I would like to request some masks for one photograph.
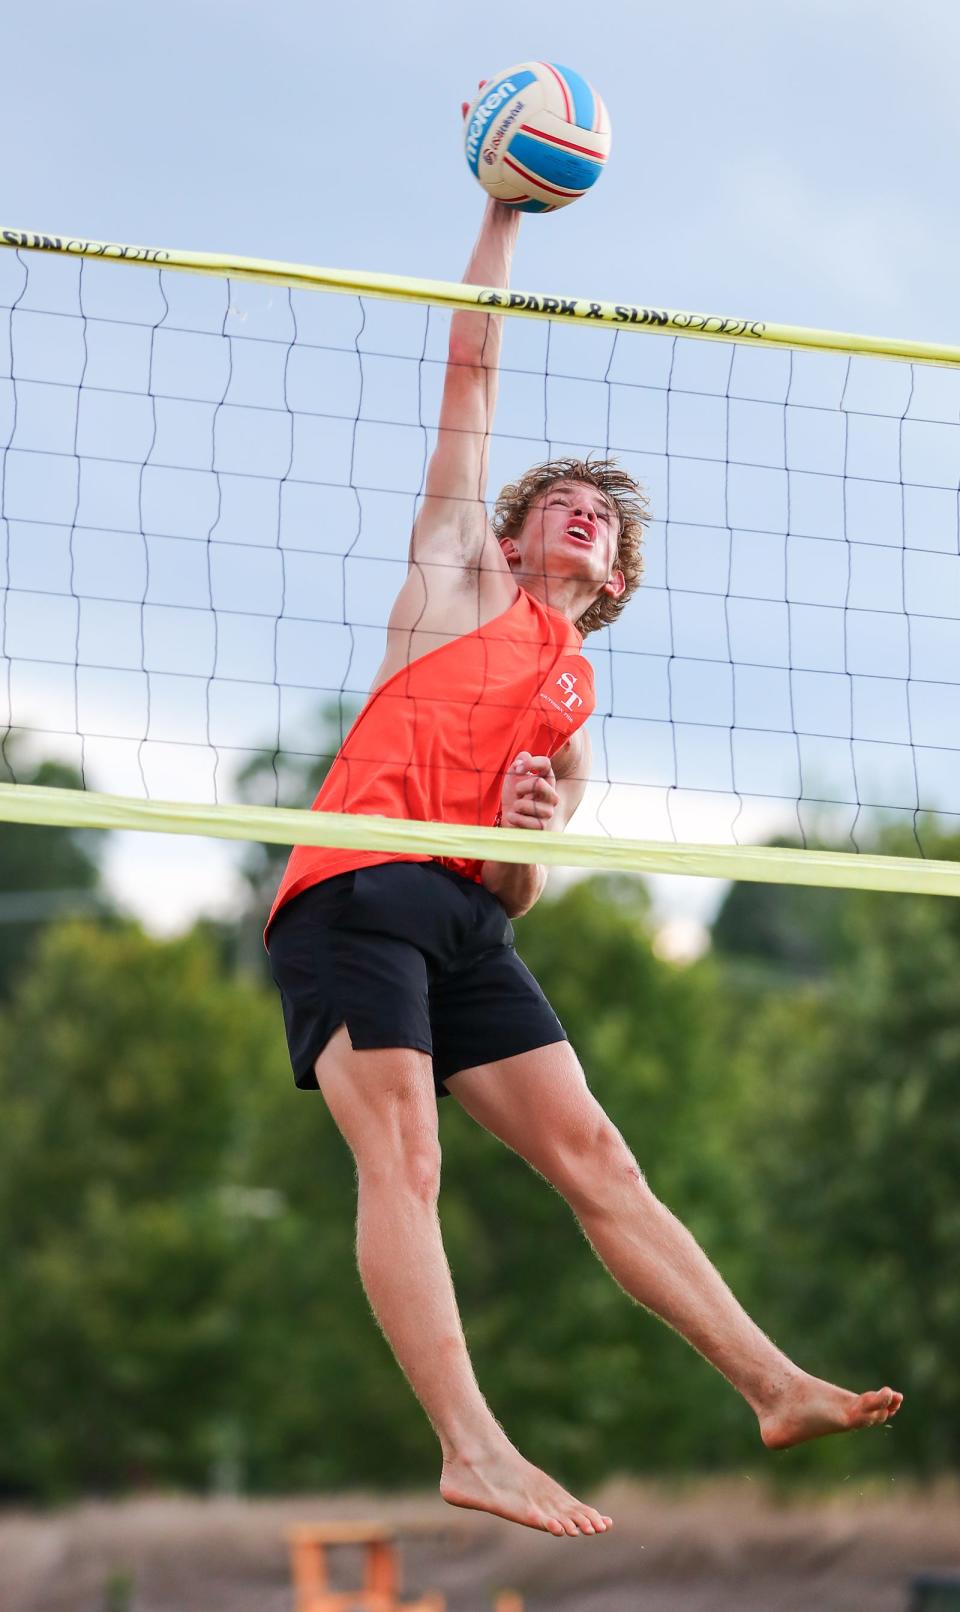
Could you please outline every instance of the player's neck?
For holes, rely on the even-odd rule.
[[[596,599],[600,591],[596,583],[568,577],[546,576],[541,572],[525,572],[516,568],[512,573],[517,584],[541,603],[562,615],[575,624]]]

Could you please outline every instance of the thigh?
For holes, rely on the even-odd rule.
[[[352,1047],[346,1026],[340,1026],[316,1060],[313,1076],[339,1129],[365,1175],[378,1174],[396,1183],[409,1174],[432,1176],[439,1167],[437,1111],[431,1059],[428,1055],[406,1048],[359,1050]]]
[[[449,1086],[450,1093],[472,1117],[530,1164],[567,1195],[576,1190],[585,1172],[615,1168],[619,1162],[632,1169],[635,1164],[622,1137],[588,1087],[581,1065],[569,1043],[564,1041],[460,1072]]]

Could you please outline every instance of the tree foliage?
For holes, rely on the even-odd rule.
[[[155,943],[131,926],[109,930],[76,923],[48,931],[0,1029],[0,1226],[5,1270],[0,1327],[0,1401],[6,1436],[0,1448],[0,1487],[49,1495],[89,1487],[111,1489],[144,1475],[202,1482],[206,1478],[210,1432],[237,1364],[240,1339],[225,1279],[238,1250],[228,1191],[236,1179],[243,1141],[236,1093],[275,1047],[264,1006],[235,981],[217,976],[209,950],[195,940]]]
[[[95,910],[105,905],[100,884],[104,836],[96,833],[0,821],[0,1001],[7,997],[18,974],[28,966],[35,945],[49,924],[58,921],[66,913]],[[10,779],[15,764],[17,781],[49,787],[80,788],[83,780],[72,768],[51,760],[31,766],[16,756],[16,743],[8,738],[0,766],[0,782]]]
[[[756,1237],[778,1251],[777,1260],[757,1269],[758,1284],[792,1336],[804,1343],[804,1363],[822,1375],[845,1375],[864,1385],[890,1380],[906,1393],[906,1404],[891,1433],[899,1458],[923,1473],[960,1466],[960,1291],[955,1278],[960,1266],[960,1002],[955,984],[960,970],[960,909],[953,900],[931,897],[848,894],[844,899],[842,960],[824,983],[788,992],[750,1027],[741,1050],[749,1099],[740,1116],[740,1146],[751,1172]],[[960,843],[945,840],[933,854],[957,857]]]
[[[618,1289],[596,1261],[561,1198],[450,1101],[441,1104],[442,1222],[478,1376],[495,1412],[524,1451],[574,1485],[620,1471],[650,1473],[743,1467],[797,1475],[956,1469],[960,1458],[958,1117],[960,908],[946,900],[845,894],[820,911],[816,891],[787,906],[817,969],[743,967],[772,923],[769,894],[737,899],[737,943],[684,970],[655,955],[642,886],[601,878],[572,884],[517,924],[519,948],[558,1009],[596,1093],[633,1148],[654,1189],[688,1223],[761,1324],[808,1369],[861,1388],[892,1380],[908,1397],[891,1433],[831,1440],[774,1458],[761,1451],[751,1413],[709,1366]],[[152,1482],[196,1487],[235,1482],[257,1491],[428,1482],[436,1475],[436,1442],[371,1317],[354,1267],[354,1165],[319,1096],[292,1087],[274,990],[235,972],[202,934],[161,942],[126,924],[49,927],[0,1018],[0,1239],[5,1276],[0,1303],[0,1492],[41,1499]]]

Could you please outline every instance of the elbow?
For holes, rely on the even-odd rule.
[[[530,876],[518,888],[511,892],[511,896],[506,900],[501,896],[508,918],[521,918],[531,911],[540,899],[546,884],[546,869],[537,865],[532,867]]]
[[[497,366],[499,351],[499,331],[488,316],[477,313],[458,311],[452,320],[448,349],[448,362],[453,366],[484,371]]]
[[[448,351],[448,366],[459,371],[474,371],[478,376],[486,373],[491,366],[484,359],[484,345],[482,340],[464,339],[451,342]]]
[[[533,864],[522,864],[518,865],[484,862],[480,882],[499,902],[509,919],[519,918],[527,914],[536,903],[543,891],[546,881],[546,868]]]

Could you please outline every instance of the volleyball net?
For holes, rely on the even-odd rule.
[[[0,819],[623,869],[960,894],[960,866],[930,856],[926,842],[960,826],[960,349],[635,306],[2,231],[0,280]],[[451,310],[465,306],[506,315],[500,393],[490,453],[489,494],[546,458],[612,456],[644,485],[652,504],[644,582],[620,621],[585,640],[597,688],[593,770],[574,830],[562,836],[308,812],[302,778],[335,752],[379,665],[436,430]],[[42,789],[19,780],[44,757],[74,765],[83,789]],[[904,855],[877,854],[888,827],[900,829]]]

